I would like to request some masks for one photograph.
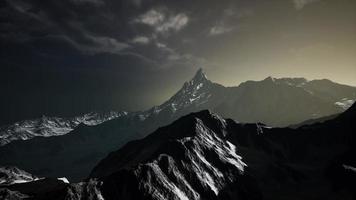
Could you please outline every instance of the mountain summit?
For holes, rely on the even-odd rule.
[[[162,105],[155,107],[155,114],[161,113],[165,119],[171,119],[168,121],[172,121],[186,114],[197,111],[211,108],[209,104],[218,105],[223,98],[224,86],[211,82],[204,73],[201,67],[196,73],[194,77],[189,81],[184,83],[181,89],[176,93],[167,101],[162,104]],[[149,111],[148,110],[149,114],[153,111]]]
[[[191,81],[195,83],[199,83],[204,82],[208,80],[207,77],[202,68],[199,68],[195,75]]]

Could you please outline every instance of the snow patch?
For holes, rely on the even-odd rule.
[[[158,165],[156,161],[152,163],[148,163],[144,165],[149,168],[149,173],[147,182],[142,183],[144,188],[155,197],[158,199],[168,199],[167,194],[165,191],[166,190],[170,191],[174,194],[176,198],[173,199],[185,200],[189,200],[189,199],[183,191],[178,188],[175,184],[168,179],[168,178],[162,171]],[[158,184],[166,189],[163,190],[159,190],[153,186],[156,184]],[[155,178],[151,180],[154,176]]]
[[[247,167],[247,163],[246,165],[242,160],[241,161],[242,157],[237,155],[236,152],[236,146],[231,143],[228,140],[227,142],[229,149],[228,149],[231,156],[232,154],[232,158],[227,158],[227,159],[230,163],[234,165],[242,172],[244,171],[244,167]]]
[[[346,110],[352,106],[355,102],[355,100],[353,100],[346,98],[342,98],[344,99],[339,100],[341,101],[335,102],[335,106],[336,105],[340,107],[345,110]]]
[[[344,169],[349,170],[356,173],[356,167],[351,166],[343,164],[342,167],[343,165]]]
[[[63,177],[61,178],[57,178],[57,180],[63,181],[65,183],[69,184],[70,183],[67,178]]]

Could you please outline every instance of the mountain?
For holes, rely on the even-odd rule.
[[[41,118],[21,121],[13,124],[0,127],[0,146],[7,144],[15,140],[26,140],[30,139],[34,137],[47,137],[63,135],[68,133],[82,123],[89,126],[94,126],[102,123],[106,121],[127,115],[127,112],[118,112],[110,111],[112,112],[101,113],[93,112],[85,114],[84,115],[71,118],[51,117],[44,116]]]
[[[159,129],[155,132],[141,140],[130,142],[118,151],[112,153],[98,164],[91,173],[91,178],[98,178],[103,181],[102,192],[104,199],[352,199],[356,197],[353,183],[356,179],[355,169],[356,161],[354,155],[356,142],[354,134],[356,127],[353,122],[356,118],[356,104],[351,109],[333,120],[324,123],[302,127],[298,129],[280,128],[269,128],[262,124],[240,124],[228,119],[224,119],[207,111],[191,114],[180,119],[168,126]]]
[[[287,127],[294,128],[298,128],[303,126],[310,125],[318,123],[321,123],[335,118],[340,114],[333,114],[335,115],[327,116],[315,119],[310,119],[302,122],[298,124],[294,124]]]
[[[54,137],[35,137],[27,141],[16,140],[0,148],[0,164],[17,166],[41,177],[66,177],[71,181],[79,181],[87,177],[94,166],[110,152],[121,147],[129,141],[142,138],[158,128],[169,124],[181,117],[192,112],[208,109],[226,118],[231,118],[240,122],[261,122],[270,126],[274,125],[279,126],[302,122],[308,119],[331,115],[342,112],[346,107],[341,107],[335,104],[345,98],[355,100],[356,88],[337,84],[326,80],[316,81],[308,81],[304,79],[287,78],[281,79],[270,78],[260,81],[247,81],[236,87],[225,87],[209,80],[200,68],[191,80],[185,83],[179,91],[163,104],[144,111],[123,114],[118,117],[94,126],[89,126],[82,123],[69,133]],[[325,86],[333,85],[337,92],[325,92]],[[325,82],[328,84],[319,84]]]
[[[71,184],[57,179],[49,178],[46,178],[30,182],[29,182],[3,186],[0,185],[0,199],[5,200],[46,200],[50,199],[53,200],[104,200],[99,189],[101,184],[93,180],[87,181],[89,182],[73,183]]]
[[[0,185],[8,185],[17,183],[21,183],[33,181],[38,180],[38,178],[27,172],[17,168],[18,167],[12,167],[8,166],[6,167],[0,167]]]
[[[319,87],[311,87],[315,82],[302,79],[289,78],[277,79],[269,77],[261,81],[248,81],[241,84],[237,87],[231,88],[232,92],[228,99],[223,104],[218,106],[213,110],[225,117],[228,117],[243,122],[261,122],[270,126],[277,127],[281,127],[302,122],[308,119],[314,119],[339,113],[344,111],[347,107],[340,107],[335,103],[345,98],[356,100],[356,91],[354,87],[340,85],[336,83],[332,84],[340,86],[340,90],[345,91],[334,95],[332,88],[330,88],[330,94],[322,93]],[[320,92],[324,95],[319,95]]]
[[[309,81],[303,78],[282,78],[278,79],[269,77],[261,81],[247,81],[242,83],[236,87],[226,87],[210,81],[200,68],[194,77],[191,81],[184,83],[183,87],[174,95],[160,106],[156,106],[151,109],[140,114],[141,118],[154,123],[164,120],[168,124],[181,116],[194,112],[206,109],[209,109],[225,117],[246,123],[251,123],[260,122],[275,127],[283,127],[293,124],[297,124],[310,119],[315,119],[340,113],[344,111],[354,103],[356,98],[356,88],[335,83],[326,79]]]
[[[241,157],[236,154],[236,146],[225,139],[227,133],[225,128],[228,122],[216,115],[212,114],[208,111],[202,111],[202,112],[191,114],[176,121],[170,125],[159,129],[144,139],[131,142],[118,151],[111,153],[108,157],[101,161],[91,174],[91,177],[102,178],[103,182],[103,188],[102,193],[105,199],[206,199],[210,199],[214,196],[216,196],[226,187],[242,177],[245,172],[246,165]],[[115,189],[116,193],[111,193]]]
[[[130,200],[157,199],[161,200],[168,199],[184,200],[190,199],[228,200],[239,199],[244,200],[281,199],[330,199],[355,199],[356,195],[354,183],[356,179],[356,157],[356,141],[355,134],[356,104],[337,117],[326,122],[301,127],[296,129],[284,128],[271,128],[259,123],[250,124],[238,123],[230,119],[225,119],[207,110],[189,114],[164,127],[160,128],[145,138],[127,143],[123,148],[111,153],[96,166],[87,181],[75,184],[65,184],[47,188],[47,184],[36,181],[2,188],[9,193],[17,191],[22,195],[30,195],[34,199],[43,199],[44,194],[49,199],[69,199],[73,200],[90,199],[104,200],[123,199]],[[31,193],[35,183],[37,188],[44,188]]]
[[[68,188],[70,184],[58,179],[50,178],[45,178],[33,181],[24,183],[18,183],[10,185],[0,185],[0,199],[5,200],[46,200],[50,199],[54,200],[61,199],[70,199],[67,197],[71,194],[67,194]],[[76,192],[76,197],[80,195],[79,191]],[[73,188],[74,186],[76,184],[73,184]],[[79,200],[79,198],[75,198],[77,199]],[[85,198],[88,199],[90,198]]]
[[[241,122],[261,122],[273,126],[287,126],[293,124],[298,124],[306,120],[321,118],[339,113],[347,109],[355,102],[356,96],[356,88],[349,86],[338,84],[326,79],[309,81],[303,78],[282,78],[278,79],[269,77],[261,81],[248,81],[243,83],[236,87],[225,87],[216,83],[211,82],[204,73],[202,69],[199,69],[191,81],[185,82],[182,88],[168,100],[162,104],[145,111],[137,112],[133,115],[150,124],[155,128],[168,124],[178,118],[191,112],[195,112],[200,110],[209,109],[222,115]],[[44,116],[38,119],[26,120],[9,125],[0,127],[0,146],[4,145],[14,140],[26,140],[38,136],[43,136],[45,137],[63,135],[71,131],[81,123],[91,126],[96,125],[109,120],[128,115],[128,112],[117,112],[97,113],[93,112],[80,116],[71,118],[49,117]],[[144,132],[154,131],[153,129],[144,130]]]
[[[5,200],[31,199],[35,197],[34,199],[55,199],[63,196],[56,196],[61,193],[65,194],[66,187],[70,184],[66,178],[39,178],[25,171],[15,167],[5,166],[7,167],[0,167],[0,199]]]

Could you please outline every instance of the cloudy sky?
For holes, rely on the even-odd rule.
[[[285,77],[327,78],[345,84],[356,85],[356,0],[178,0],[20,0],[5,0],[0,2],[0,79],[1,99],[0,110],[2,123],[9,120],[43,115],[67,115],[94,110],[112,109],[119,110],[139,110],[161,103],[179,89],[184,82],[190,79],[198,68],[202,67],[211,80],[228,86],[237,85],[242,81],[263,79],[268,76]]]

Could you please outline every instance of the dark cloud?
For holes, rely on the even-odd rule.
[[[8,42],[26,43],[31,43],[36,40],[49,41],[52,37],[56,42],[60,39],[64,41],[80,52],[86,54],[108,53],[115,54],[127,53],[140,54],[141,57],[147,57],[154,60],[158,58],[162,61],[161,52],[162,48],[151,49],[146,53],[137,45],[147,44],[148,42],[157,43],[165,43],[169,48],[174,50],[171,55],[167,54],[166,60],[172,60],[172,58],[177,58],[177,53],[179,46],[174,44],[181,35],[188,34],[192,37],[199,37],[199,32],[183,29],[188,29],[190,24],[200,29],[206,25],[205,29],[209,29],[211,34],[220,34],[233,30],[233,25],[227,24],[226,19],[222,19],[221,22],[216,23],[215,20],[205,19],[200,14],[213,9],[203,7],[207,4],[183,2],[179,4],[173,1],[166,2],[154,1],[136,1],[132,2],[128,1],[80,0],[47,1],[31,0],[26,1],[22,0],[16,0],[12,1],[8,0],[6,5],[1,14],[2,19],[7,17],[13,20],[3,19],[7,24],[2,25],[1,37]],[[224,15],[236,16],[235,11],[224,6]],[[211,24],[205,24],[203,20],[210,20],[214,22]],[[157,45],[153,45],[149,48],[157,47]],[[51,51],[57,46],[51,47]],[[6,12],[11,13],[10,17]],[[207,5],[212,4],[208,1]]]

